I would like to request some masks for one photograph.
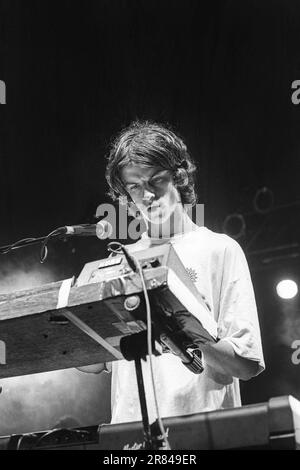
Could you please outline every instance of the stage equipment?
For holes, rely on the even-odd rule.
[[[164,418],[163,422],[168,434],[168,439],[173,450],[191,450],[246,449],[251,450],[264,449],[268,450],[287,449],[293,450],[300,448],[300,402],[290,395],[272,398],[267,402],[230,409],[226,409],[177,417]],[[0,437],[0,450],[33,449],[61,449],[136,450],[143,449],[143,427],[141,422],[131,422],[111,425],[107,424],[73,429],[59,429],[40,432]]]
[[[77,280],[69,279],[49,284],[36,288],[0,296],[0,340],[3,353],[0,359],[0,378],[29,374],[106,362],[123,359],[120,349],[120,341],[122,337],[141,332],[146,330],[145,303],[140,276],[130,268],[123,254],[86,264]],[[152,310],[154,338],[157,344],[179,356],[183,363],[194,373],[202,373],[201,354],[196,341],[217,341],[217,326],[203,298],[194,285],[171,244],[165,244],[147,250],[136,252],[135,257],[141,263]]]

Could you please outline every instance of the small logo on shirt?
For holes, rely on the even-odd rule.
[[[192,282],[197,282],[198,276],[197,272],[192,268],[186,268],[186,272],[187,272]]]

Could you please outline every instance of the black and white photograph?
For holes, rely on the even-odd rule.
[[[300,0],[51,0],[0,0],[0,227],[0,450],[97,450],[98,464],[116,465],[163,464],[199,465],[205,450],[300,450]]]

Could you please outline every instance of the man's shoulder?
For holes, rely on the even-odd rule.
[[[168,241],[172,243],[176,246],[176,244],[193,246],[194,248],[202,246],[207,250],[220,253],[226,252],[231,253],[242,250],[237,241],[226,234],[216,232],[206,227],[203,226],[185,234],[181,237],[173,237]],[[143,237],[136,242],[125,245],[130,252],[134,252],[150,248],[152,245],[149,237]]]
[[[220,251],[222,252],[227,251],[231,252],[232,251],[240,250],[241,248],[238,242],[226,234],[222,233],[216,232],[206,227],[200,227],[199,229],[191,233],[192,240],[188,240],[197,243],[199,243],[210,249],[210,248],[214,251]]]
[[[216,262],[226,264],[226,266],[233,265],[242,267],[247,265],[247,257],[245,252],[241,245],[234,239],[226,234],[218,233],[211,230],[207,229],[206,233],[208,241],[206,245],[211,255],[216,258]]]

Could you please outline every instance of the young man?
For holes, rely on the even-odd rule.
[[[146,230],[138,242],[128,247],[131,252],[147,248],[159,243],[171,243],[207,304],[210,312],[218,325],[218,343],[198,344],[202,352],[204,363],[204,373],[194,374],[184,367],[179,358],[169,352],[153,359],[155,381],[161,415],[167,417],[236,406],[240,406],[239,379],[247,380],[264,370],[264,363],[257,312],[252,284],[246,259],[238,243],[226,235],[215,233],[204,227],[199,227],[192,222],[184,208],[184,204],[195,204],[194,178],[195,166],[182,140],[170,130],[160,125],[146,122],[135,122],[117,136],[111,147],[106,174],[111,196],[115,198],[126,198],[130,212],[143,218]],[[141,420],[138,392],[133,361],[114,361],[112,365],[112,423]],[[143,364],[143,372],[150,423],[156,418],[150,375],[148,358]]]

